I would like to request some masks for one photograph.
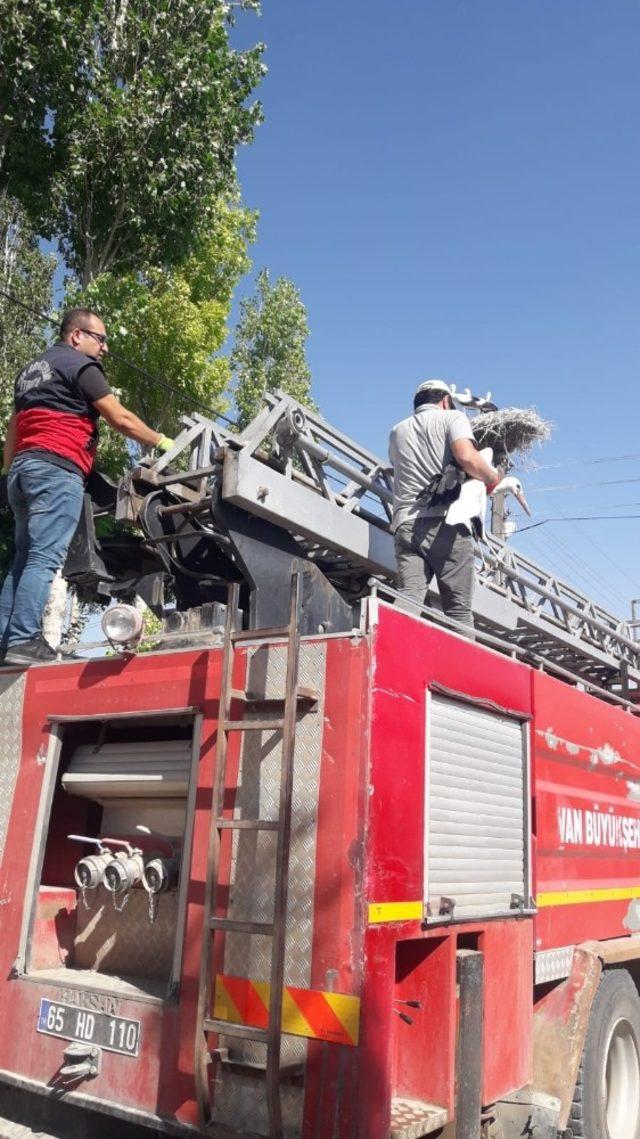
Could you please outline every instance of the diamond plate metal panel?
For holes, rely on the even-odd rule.
[[[78,927],[74,945],[74,968],[100,970],[109,973],[168,981],[171,969],[176,932],[178,899],[177,891],[168,892],[159,897],[156,921],[152,924],[149,919],[149,900],[146,891],[139,887],[130,891],[127,902],[121,913],[114,909],[112,898],[102,886],[96,891],[88,891],[89,909],[78,900]]]
[[[425,1102],[403,1098],[397,1098],[392,1101],[391,1129],[390,1139],[422,1139],[426,1135],[444,1126],[448,1120],[448,1114],[445,1108]]]
[[[230,895],[230,904],[229,915],[236,920],[262,922],[272,922],[274,912],[274,885],[277,844],[277,834],[273,832],[262,832],[233,833],[233,874]],[[269,973],[267,969],[267,975],[256,979],[269,980]],[[251,890],[246,889],[246,882],[251,882]]]
[[[313,921],[317,809],[323,722],[323,697],[326,660],[326,645],[301,642],[299,684],[319,689],[320,698],[317,710],[300,712],[296,735],[287,926],[287,948],[284,984],[309,988]],[[275,833],[239,831],[235,835],[228,917],[238,920],[271,921],[275,883]],[[251,732],[244,736],[235,812],[238,817],[277,819],[278,813],[282,744],[281,732]],[[214,1117],[218,1121],[266,1135],[268,1128],[264,1081],[225,1071],[215,1084]],[[271,961],[271,938],[234,933],[225,938],[224,973],[269,981]],[[251,695],[268,699],[281,698],[285,692],[286,647],[262,644],[249,652],[247,688]],[[302,1123],[303,1089],[282,1086],[283,1122],[287,1139],[299,1137]],[[233,1057],[260,1064],[264,1062],[264,1045],[228,1037],[220,1040]],[[282,1036],[282,1065],[305,1063],[308,1044],[304,1038]],[[264,718],[264,712],[247,712],[247,717]]]
[[[569,976],[571,972],[575,946],[568,946],[535,952],[535,983],[540,984],[563,979]]]
[[[264,1081],[253,1076],[246,1076],[224,1072],[220,1080],[216,1082],[214,1088],[216,1120],[226,1122],[233,1127],[234,1133],[241,1135],[246,1132],[255,1135],[268,1136],[269,1132]],[[302,1124],[303,1089],[291,1086],[283,1085],[281,1089],[281,1101],[284,1139],[300,1139]],[[229,1042],[228,1037],[225,1041],[225,1047]]]
[[[25,679],[26,673],[0,675],[0,859],[2,858],[21,755],[22,741],[22,719]]]

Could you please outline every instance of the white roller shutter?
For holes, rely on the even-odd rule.
[[[454,899],[453,919],[509,913],[514,895],[528,900],[529,813],[527,807],[528,781],[526,739],[522,721],[510,715],[430,692],[427,705],[425,885],[430,917],[437,921],[441,907],[440,898]]]
[[[184,797],[187,793],[191,760],[191,740],[174,740],[122,743],[107,743],[99,748],[89,745],[76,748],[61,783],[67,792],[98,800],[110,798],[149,797]]]

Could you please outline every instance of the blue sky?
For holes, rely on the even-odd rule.
[[[266,116],[253,145],[240,152],[239,171],[245,200],[262,214],[253,264],[294,279],[307,306],[311,332],[308,349],[315,398],[328,419],[373,449],[385,454],[389,426],[408,413],[416,382],[436,375],[483,393],[490,389],[499,405],[535,406],[556,424],[553,442],[533,456],[539,464],[572,464],[521,474],[537,520],[562,515],[640,513],[639,363],[640,251],[640,4],[627,0],[263,0],[263,17],[241,15],[233,38],[238,45],[264,40],[269,73],[260,92]],[[625,617],[632,597],[640,597],[640,519],[582,523],[554,522],[512,539],[519,548]],[[584,461],[629,454],[636,459],[603,463]],[[610,487],[588,484],[632,479]],[[544,492],[545,485],[579,488]]]

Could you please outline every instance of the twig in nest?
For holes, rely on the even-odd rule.
[[[471,426],[476,442],[480,448],[489,447],[493,449],[494,464],[510,467],[515,457],[521,457],[536,444],[542,444],[550,437],[552,424],[544,420],[535,409],[504,408],[496,411],[481,413],[471,420]]]

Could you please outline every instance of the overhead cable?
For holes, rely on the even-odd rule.
[[[629,478],[625,479],[596,481],[588,483],[570,484],[529,488],[528,493],[545,493],[565,491],[569,491],[577,489],[582,489],[594,487],[640,483],[640,478]]]
[[[517,533],[521,533],[547,524],[551,522],[579,522],[597,520],[628,520],[633,519],[640,520],[640,514],[630,515],[626,514],[624,515],[595,515],[575,516],[551,517],[526,526],[518,528]]]
[[[589,458],[583,458],[560,461],[553,463],[539,464],[534,460],[530,460],[531,471],[536,471],[558,469],[578,465],[592,465],[623,461],[636,461],[640,460],[640,452],[636,452],[625,454],[605,457]]]
[[[587,562],[569,556],[564,545],[557,540],[557,532],[541,529],[536,534],[530,533],[521,539],[536,553],[540,565],[557,566],[560,574],[577,583],[582,582],[590,596],[606,596],[614,611],[619,608],[626,609],[628,602],[626,595],[601,578]]]
[[[623,577],[635,588],[635,581],[609,553],[608,548],[598,543],[589,532],[589,528],[581,528],[573,523],[569,523],[575,532],[580,535],[581,540],[589,543],[592,548],[597,552],[599,559],[609,563],[617,574]],[[557,498],[551,508],[554,514],[564,518],[566,512],[558,506]],[[590,506],[593,510],[598,508],[597,503],[590,502]],[[622,509],[629,509],[623,502]],[[612,510],[611,506],[607,505],[606,509]],[[574,510],[580,508],[574,506]],[[621,517],[617,515],[614,517]]]
[[[535,537],[547,546],[547,555],[550,550],[553,558],[559,556],[566,565],[571,577],[578,576],[590,581],[590,590],[604,591],[612,597],[616,597],[626,607],[628,598],[612,585],[612,574],[604,575],[599,568],[601,562],[609,560],[617,575],[625,576],[624,571],[608,557],[606,550],[602,550],[593,539],[588,529],[570,521],[567,525],[574,531],[580,543],[588,543],[597,551],[597,558],[588,558],[580,556],[577,551],[578,542],[572,537],[570,547],[564,539],[568,535],[555,529],[541,529]],[[531,541],[534,535],[529,535]]]

